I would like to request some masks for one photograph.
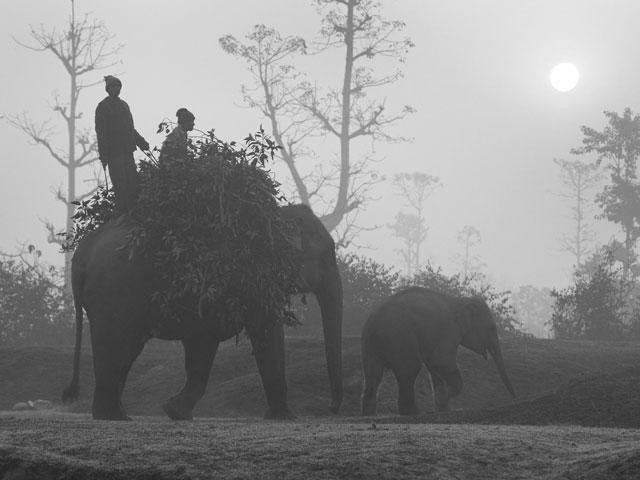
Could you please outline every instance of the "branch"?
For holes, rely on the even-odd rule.
[[[60,186],[55,190],[53,190],[56,199],[61,202],[67,206],[69,205],[69,202],[73,199],[68,199],[63,193],[62,189]]]
[[[85,130],[79,133],[77,137],[77,142],[82,147],[82,151],[77,157],[74,161],[75,167],[82,167],[92,163],[98,158],[95,156],[88,158],[89,156],[97,151],[97,143],[95,137],[89,135],[88,131]]]
[[[324,128],[328,131],[339,137],[340,137],[340,132],[334,128],[326,114],[322,112],[318,109],[318,103],[315,97],[315,94],[311,94],[313,98],[311,102],[307,103],[301,103],[301,105],[309,111],[314,117],[318,119]]]
[[[44,122],[38,126],[23,113],[21,117],[13,115],[4,117],[7,122],[14,127],[24,132],[36,144],[42,145],[56,161],[66,168],[70,165],[64,160],[62,155],[55,151],[50,142],[51,128],[47,126],[48,122]]]
[[[83,194],[76,198],[77,201],[81,201],[95,194],[97,191],[99,187],[99,185],[95,187],[94,187],[90,190],[84,194]]]
[[[66,232],[58,232],[57,234],[54,225],[48,221],[45,221],[45,227],[48,232],[48,235],[47,239],[48,243],[63,246],[65,242],[62,238]]]

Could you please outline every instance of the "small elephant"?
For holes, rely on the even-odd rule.
[[[418,413],[415,401],[414,384],[423,363],[430,372],[436,411],[448,411],[448,400],[462,391],[462,377],[455,361],[459,344],[485,357],[490,353],[496,364],[500,376],[510,394],[515,397],[514,391],[506,372],[497,334],[497,330],[490,309],[482,298],[461,298],[443,294],[421,287],[410,287],[389,297],[369,316],[363,328],[361,341],[364,376],[364,387],[362,397],[362,416],[372,416],[376,414],[376,396],[385,368],[392,369],[397,381],[399,390],[398,406],[400,415],[414,415]]]

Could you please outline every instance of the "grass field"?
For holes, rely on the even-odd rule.
[[[0,479],[46,479],[50,478],[125,479],[319,479],[323,478],[364,479],[386,478],[393,479],[582,479],[586,480],[637,479],[640,474],[640,431],[566,426],[558,427],[464,425],[376,424],[348,418],[320,421],[316,418],[301,418],[293,422],[269,422],[258,419],[202,419],[187,423],[176,423],[154,417],[142,417],[125,423],[93,421],[86,415],[0,414]]]
[[[0,412],[0,480],[63,478],[85,479],[324,478],[553,479],[640,479],[640,345],[631,343],[600,343],[518,339],[502,342],[506,365],[519,398],[514,402],[509,398],[491,362],[462,349],[458,358],[465,384],[463,393],[452,402],[453,411],[445,415],[434,414],[427,382],[420,378],[417,387],[421,417],[397,417],[395,379],[388,373],[379,393],[379,418],[358,418],[361,372],[358,338],[344,338],[345,401],[339,417],[328,414],[329,394],[321,341],[309,338],[287,338],[287,373],[290,403],[299,418],[292,422],[271,422],[260,419],[265,407],[264,396],[247,340],[223,345],[216,359],[208,391],[196,409],[197,421],[177,424],[161,416],[161,404],[181,387],[183,380],[182,353],[176,344],[156,342],[149,345],[133,367],[124,396],[125,407],[135,420],[123,423],[92,421],[88,415],[92,389],[91,351],[82,354],[82,399],[69,412],[59,407],[50,412]],[[26,348],[0,351],[0,410],[8,410],[16,402],[41,398],[56,402],[71,373],[72,349]]]

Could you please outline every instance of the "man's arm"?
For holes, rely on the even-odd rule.
[[[137,147],[144,151],[148,151],[150,147],[148,142],[134,129],[134,131],[135,143]]]

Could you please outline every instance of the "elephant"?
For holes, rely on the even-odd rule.
[[[79,390],[79,367],[84,309],[89,320],[95,380],[92,413],[94,419],[129,420],[120,400],[130,367],[141,352],[146,341],[152,338],[182,341],[185,355],[186,383],[180,392],[165,403],[163,409],[170,418],[176,420],[191,420],[195,404],[204,395],[213,361],[220,343],[239,334],[243,327],[231,322],[204,321],[195,315],[187,315],[178,322],[157,322],[158,314],[152,301],[153,270],[142,261],[127,258],[121,252],[132,226],[128,216],[124,215],[107,222],[83,238],[78,245],[72,259],[72,289],[74,301],[76,330],[72,380],[63,393],[63,402],[68,403],[78,398]],[[330,410],[336,414],[342,401],[342,364],[341,341],[342,319],[342,284],[336,261],[335,244],[330,234],[308,206],[302,205],[280,206],[282,216],[295,224],[295,241],[302,254],[296,293],[310,292],[315,294],[321,310],[325,343],[325,349],[332,399]],[[281,322],[273,322],[274,326],[247,331],[260,374],[268,406],[265,418],[283,419],[292,417],[287,402],[284,355],[284,330]]]
[[[361,345],[364,379],[361,411],[363,416],[374,416],[376,412],[376,396],[385,368],[391,369],[396,377],[399,392],[398,405],[400,415],[416,415],[418,411],[415,401],[414,384],[423,363],[430,372],[435,409],[440,412],[447,411],[449,399],[459,394],[462,389],[462,377],[455,361],[459,344],[487,358],[487,351],[493,357],[500,376],[511,396],[516,396],[506,371],[498,338],[496,325],[488,306],[482,298],[457,297],[414,286],[398,292],[381,302],[367,319],[362,330]]]

